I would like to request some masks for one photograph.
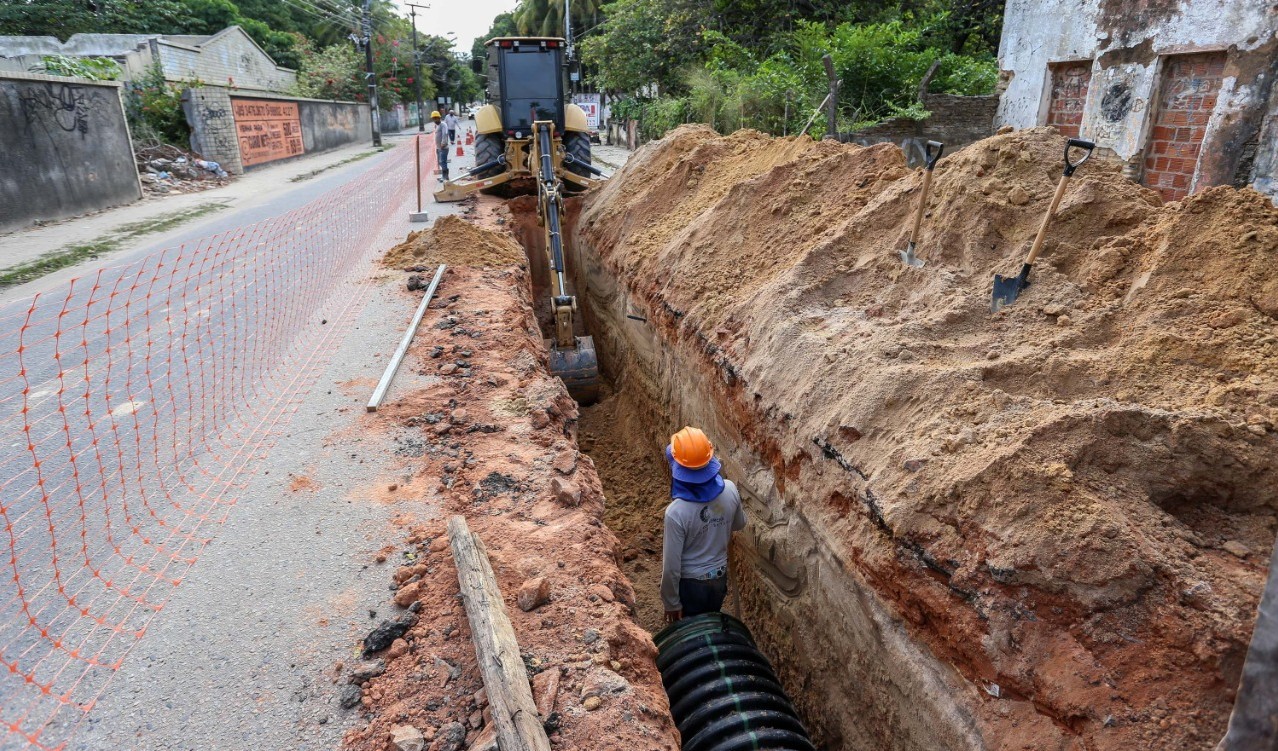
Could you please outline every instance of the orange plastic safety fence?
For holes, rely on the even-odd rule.
[[[399,147],[382,156],[363,175],[294,210],[84,276],[0,311],[0,643],[0,748],[71,748],[74,731],[240,498],[238,493],[323,366],[362,302],[360,294],[334,294],[335,285],[375,257],[382,229],[414,194],[413,149]],[[434,150],[426,149],[423,175],[434,169]]]

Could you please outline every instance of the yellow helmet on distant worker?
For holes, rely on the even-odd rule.
[[[433,118],[441,118],[440,111],[436,110],[431,112],[430,117]]]
[[[686,427],[671,436],[670,444],[672,457],[680,465],[689,469],[699,469],[707,466],[714,457],[714,447],[703,431],[694,427]]]

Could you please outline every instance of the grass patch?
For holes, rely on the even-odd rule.
[[[386,150],[386,146],[360,153],[324,167],[308,172],[290,178],[290,182],[299,182],[310,179],[326,171],[340,167],[353,162],[358,161],[382,152]]]
[[[31,281],[58,270],[73,266],[83,261],[94,259],[118,248],[125,243],[144,235],[166,231],[198,217],[226,208],[228,204],[215,202],[158,216],[151,219],[125,224],[94,242],[71,244],[27,262],[13,266],[0,272],[0,290]]]

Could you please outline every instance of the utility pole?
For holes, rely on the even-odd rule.
[[[412,41],[414,53],[415,74],[414,81],[415,96],[418,113],[418,125],[419,133],[424,133],[424,124],[425,116],[421,85],[421,53],[418,47],[417,32],[415,21],[415,13],[417,8],[428,9],[430,6],[422,6],[406,3],[412,10],[410,11],[412,26]]]
[[[571,0],[564,0],[564,9],[565,49],[567,64],[569,71],[569,82],[570,92],[575,91],[577,82],[575,76],[580,76],[575,66],[573,41],[571,25]]]
[[[364,0],[363,7],[363,38],[366,56],[366,74],[370,108],[370,112],[372,131],[372,142],[375,147],[382,147],[380,127],[380,113],[378,99],[376,76],[374,69],[374,58],[372,44],[372,19],[371,12],[372,0]]]

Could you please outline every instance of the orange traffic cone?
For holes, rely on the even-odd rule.
[[[464,156],[463,144],[460,142],[457,143],[456,156],[459,157]]]
[[[474,142],[474,135],[473,131],[469,130],[468,129],[465,141],[465,145],[472,145]]]

